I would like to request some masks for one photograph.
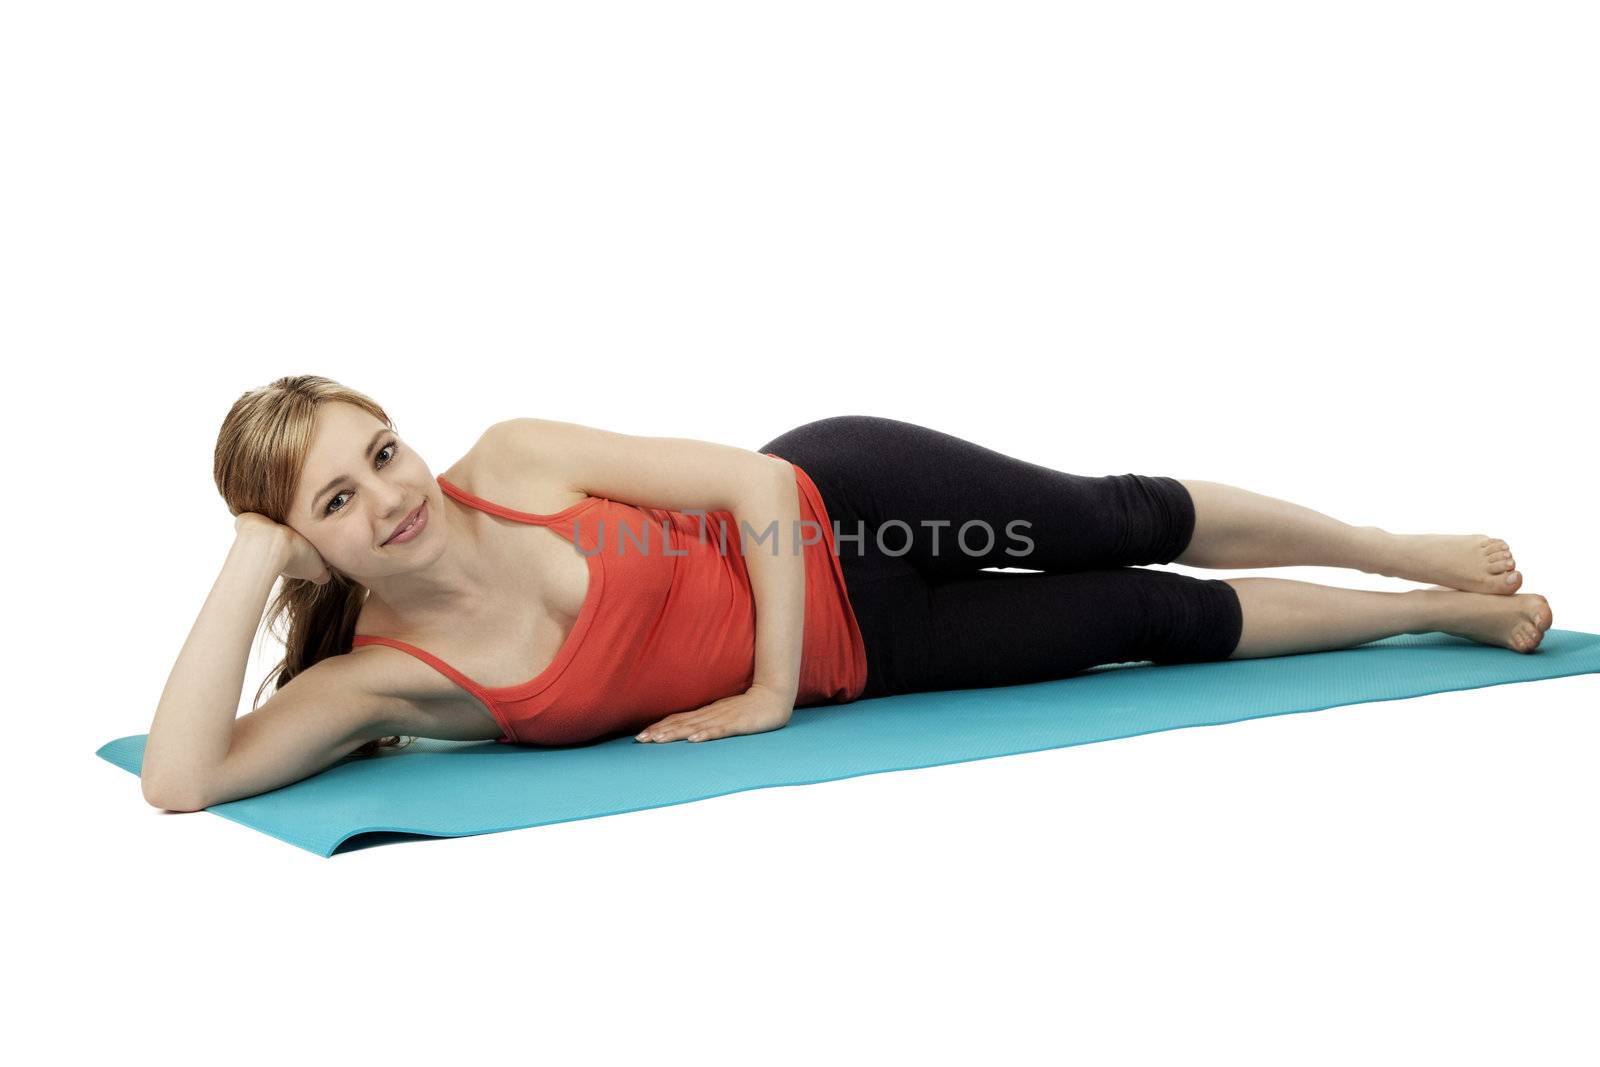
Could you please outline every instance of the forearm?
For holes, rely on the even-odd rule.
[[[260,624],[266,601],[286,561],[280,544],[263,536],[237,535],[220,572],[182,648],[163,691],[146,742],[141,773],[146,799],[181,797],[198,788],[212,768],[220,766],[228,751],[252,641]]]
[[[756,622],[753,683],[776,692],[791,701],[797,698],[804,636],[805,572],[804,557],[797,534],[810,532],[796,530],[800,516],[798,488],[792,468],[783,464],[775,481],[749,495],[732,509],[742,539],[748,540],[743,554],[756,608]],[[763,533],[774,526],[774,534],[758,545],[746,529],[757,535]]]

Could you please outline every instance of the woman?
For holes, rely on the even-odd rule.
[[[584,743],[636,731],[640,741],[702,740],[781,728],[795,707],[934,689],[1005,685],[1063,677],[1099,664],[1150,660],[1162,664],[1260,657],[1348,647],[1398,634],[1440,631],[1529,653],[1553,622],[1546,598],[1525,594],[1507,543],[1482,535],[1395,535],[1215,482],[1130,474],[1084,477],[1025,462],[923,426],[868,415],[827,418],[792,429],[756,452],[689,439],[633,437],[550,420],[516,419],[490,427],[465,457],[437,477],[400,439],[376,402],[325,378],[299,375],[244,394],[225,418],[215,452],[215,482],[236,519],[236,540],[170,675],[148,736],[141,775],[147,801],[185,811],[271,790],[410,736],[548,744]],[[1328,565],[1437,585],[1403,592],[1359,591],[1264,577],[1208,580],[1146,566],[1173,562],[1206,569]],[[274,696],[244,717],[232,716],[262,609],[281,576],[267,625],[289,619]]]

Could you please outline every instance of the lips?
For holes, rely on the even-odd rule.
[[[416,522],[424,504],[419,504],[397,527],[383,543],[385,545],[391,542],[394,538]]]

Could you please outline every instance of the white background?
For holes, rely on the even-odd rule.
[[[1592,675],[1370,704],[706,801],[509,833],[370,848],[322,859],[209,814],[161,814],[95,748],[143,731],[233,534],[209,466],[219,422],[238,394],[284,374],[321,373],[375,396],[438,473],[491,422],[524,414],[756,448],[793,425],[839,413],[886,414],[1080,474],[1137,472],[1224,481],[1396,532],[1479,532],[1505,538],[1560,629],[1600,630],[1593,468],[1600,238],[1596,15],[1582,3],[1101,4],[921,3],[421,4],[14,4],[0,23],[7,557],[13,903],[6,908],[14,1045],[175,1063],[332,1061],[366,1053],[381,1062],[904,1062],[1571,1064],[1596,1062],[1596,677]],[[1261,573],[1376,590],[1407,583],[1320,568]],[[279,655],[260,645],[238,710]]]

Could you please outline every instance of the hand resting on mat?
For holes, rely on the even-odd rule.
[[[793,709],[793,699],[761,685],[753,685],[747,691],[723,698],[703,707],[670,715],[635,736],[638,741],[708,740],[727,736],[765,732],[783,727],[790,719]]]

